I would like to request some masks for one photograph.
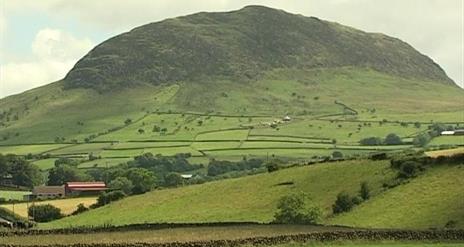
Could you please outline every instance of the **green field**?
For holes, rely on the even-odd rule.
[[[6,200],[23,200],[23,196],[27,194],[28,194],[32,193],[28,191],[18,191],[4,190],[0,190],[0,198],[4,198]]]
[[[325,215],[331,215],[331,206],[335,199],[337,193],[343,190],[354,192],[359,189],[359,184],[363,181],[368,181],[371,185],[374,193],[380,193],[382,189],[382,183],[393,175],[388,162],[356,161],[335,163],[287,169],[272,173],[225,180],[198,185],[193,185],[175,189],[166,189],[155,191],[142,195],[134,196],[112,204],[75,217],[71,217],[45,224],[41,226],[45,228],[68,227],[66,226],[112,224],[117,225],[133,223],[154,222],[204,222],[227,221],[245,221],[268,222],[272,220],[277,201],[282,196],[290,192],[304,191],[310,194],[323,210]],[[278,185],[286,182],[293,182],[293,185]],[[185,214],[185,208],[190,209]]]
[[[346,214],[327,220],[331,224],[337,224],[364,227],[383,228],[381,227],[396,228],[414,228],[419,226],[424,228],[443,227],[451,220],[457,221],[457,227],[464,228],[464,214],[462,210],[464,207],[464,201],[462,198],[462,194],[464,186],[464,165],[452,167],[440,167],[434,169],[404,185],[392,189],[387,192],[376,197],[363,204]]]

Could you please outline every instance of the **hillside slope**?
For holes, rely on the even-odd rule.
[[[230,221],[246,221],[267,222],[272,221],[278,199],[287,193],[304,191],[310,195],[319,206],[323,209],[325,214],[329,214],[337,193],[345,189],[353,193],[358,190],[361,181],[368,181],[375,192],[379,192],[382,183],[392,175],[388,162],[374,162],[362,161],[360,162],[344,162],[286,169],[271,173],[262,174],[234,179],[230,179],[173,189],[165,189],[127,198],[104,207],[76,216],[70,217],[43,225],[44,228],[110,224],[119,225],[134,223],[153,222],[207,222]],[[289,182],[294,184],[284,184]]]
[[[457,227],[464,228],[464,189],[464,165],[460,166],[444,167],[435,168],[419,178],[413,180],[409,183],[398,187],[378,196],[354,209],[352,212],[334,218],[328,221],[333,224],[340,224],[352,226],[382,228],[382,227],[403,228],[415,228],[419,227],[424,228],[443,227],[450,221],[455,221]]]
[[[417,228],[444,227],[448,221],[455,220],[458,227],[463,227],[464,217],[462,195],[463,182],[462,178],[464,171],[463,166],[447,166],[431,169],[409,183],[386,191],[382,187],[384,182],[390,181],[395,175],[387,161],[376,161],[360,160],[285,169],[277,172],[225,180],[180,188],[155,191],[143,195],[133,196],[89,212],[41,225],[44,228],[56,228],[86,225],[99,225],[106,224],[121,225],[134,223],[155,222],[198,222],[245,221],[268,222],[272,221],[278,199],[282,196],[294,192],[302,191],[308,193],[323,210],[324,216],[322,223],[345,225],[360,227],[389,228]],[[372,190],[373,197],[348,213],[333,217],[331,209],[337,194],[343,190],[355,195],[359,189],[359,184],[366,180]]]

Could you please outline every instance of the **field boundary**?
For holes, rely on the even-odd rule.
[[[124,243],[91,243],[87,244],[83,243],[54,245],[52,246],[61,247],[121,247],[125,246],[166,247],[205,247],[228,246],[241,246],[245,245],[262,246],[272,246],[291,242],[302,243],[313,241],[325,242],[336,241],[351,241],[355,240],[374,241],[382,241],[386,240],[393,241],[460,241],[464,240],[464,230],[344,230],[338,231],[326,231],[298,234],[290,234],[273,236],[259,237],[253,237],[238,239],[210,240],[179,242],[155,243],[146,242]],[[2,244],[0,247],[8,247],[23,246],[23,245]],[[49,245],[26,245],[36,247],[44,247]]]

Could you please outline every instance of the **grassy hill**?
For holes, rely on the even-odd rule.
[[[56,228],[73,226],[111,224],[118,225],[148,222],[197,222],[242,221],[271,222],[275,213],[277,200],[282,196],[292,192],[305,191],[324,210],[324,219],[321,223],[347,225],[361,227],[392,228],[416,228],[443,227],[449,220],[455,220],[459,227],[463,227],[464,219],[461,196],[463,166],[446,166],[430,169],[423,175],[393,189],[385,190],[382,185],[394,177],[395,173],[390,169],[388,161],[351,161],[285,169],[275,172],[178,188],[155,191],[142,195],[134,196],[95,210],[42,225],[43,228]],[[374,196],[350,212],[334,217],[331,212],[331,206],[334,202],[337,194],[343,190],[355,194],[359,189],[359,184],[367,180]]]
[[[340,191],[345,190],[352,192],[359,190],[359,186],[362,181],[368,181],[375,193],[380,192],[383,182],[393,175],[387,162],[344,162],[322,165],[284,169],[276,172],[189,186],[180,188],[155,191],[143,195],[133,196],[81,215],[70,217],[43,225],[41,227],[65,227],[83,225],[93,225],[110,224],[119,225],[132,223],[155,222],[206,222],[229,221],[248,221],[267,222],[272,221],[278,199],[291,192],[303,191],[308,193],[328,215],[331,210],[331,206]]]
[[[363,227],[386,228],[426,228],[443,227],[450,221],[455,221],[460,228],[464,228],[464,203],[462,196],[464,185],[463,177],[464,175],[464,166],[445,167],[435,168],[418,178],[413,180],[409,183],[395,188],[386,193],[382,194],[363,204],[346,214],[338,216],[328,221],[329,223]]]

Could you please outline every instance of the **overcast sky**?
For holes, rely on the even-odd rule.
[[[0,98],[23,91],[61,79],[72,66],[95,45],[117,34],[147,23],[202,11],[223,11],[239,9],[247,5],[262,5],[278,8],[290,12],[337,22],[370,32],[379,32],[402,39],[437,62],[456,83],[464,88],[464,0],[270,0],[264,1],[228,0],[65,0],[0,0]]]

